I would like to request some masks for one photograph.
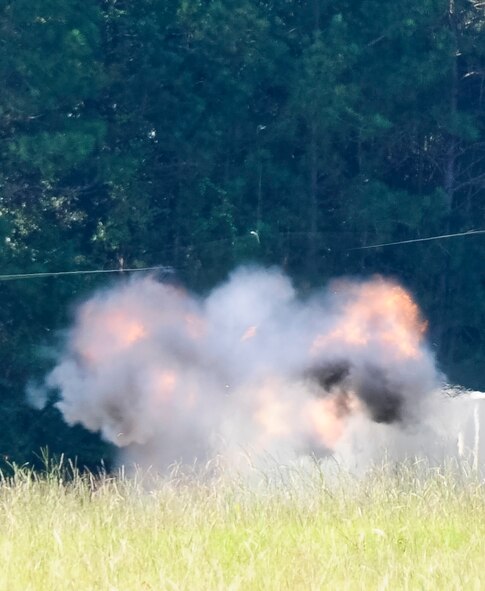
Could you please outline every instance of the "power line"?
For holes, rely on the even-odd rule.
[[[485,229],[480,230],[470,230],[466,232],[450,234],[446,234],[435,236],[430,237],[407,240],[387,243],[377,244],[353,248],[349,249],[349,251],[370,249],[390,246],[413,243],[430,241],[450,238],[464,236],[476,235],[481,234],[485,234]]]
[[[160,265],[158,266],[144,267],[138,268],[104,269],[48,272],[8,274],[0,275],[0,281],[54,277],[80,275],[87,275],[100,274],[144,272],[157,270],[169,274],[174,272],[173,267]],[[485,228],[478,230],[470,230],[465,232],[449,234],[445,234],[429,237],[369,245],[348,249],[348,251],[364,250],[406,244],[430,241],[474,235],[485,234]],[[256,236],[256,231],[250,233]],[[221,240],[211,242],[221,242]],[[301,234],[307,234],[305,231]]]
[[[173,273],[173,267],[161,266],[154,266],[152,267],[118,269],[109,269],[87,270],[66,271],[54,272],[22,273],[20,274],[10,274],[0,275],[0,281],[4,281],[20,279],[42,278],[49,277],[54,277],[70,275],[87,275],[94,274],[117,273],[127,273],[160,270],[166,273]]]

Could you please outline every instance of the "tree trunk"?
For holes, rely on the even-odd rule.
[[[315,275],[317,264],[316,258],[317,250],[317,229],[318,225],[317,221],[318,211],[318,170],[317,135],[316,125],[312,125],[311,129],[310,148],[310,179],[309,192],[310,196],[309,207],[309,238],[308,261],[308,268],[310,276]]]
[[[452,362],[450,356],[453,347],[451,341],[445,339],[450,320],[449,315],[451,289],[453,285],[451,274],[451,256],[447,250],[444,255],[444,260],[438,294],[439,307],[440,311],[439,317],[438,340],[440,355],[445,364]],[[444,233],[451,233],[453,229],[453,216],[455,196],[456,176],[457,140],[453,128],[450,132],[449,144],[446,152],[443,183],[445,195],[445,210]],[[454,124],[457,111],[458,83],[458,66],[457,62],[458,50],[458,33],[456,23],[454,0],[449,1],[449,22],[454,41],[453,50],[453,58],[451,68],[449,113],[452,126]],[[453,338],[448,332],[448,339]]]

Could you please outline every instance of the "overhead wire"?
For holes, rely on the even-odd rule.
[[[470,230],[465,232],[449,234],[445,234],[434,236],[393,242],[369,245],[351,248],[349,251],[361,250],[378,248],[398,245],[407,244],[430,241],[457,237],[464,236],[476,235],[481,234],[485,234],[485,228],[480,230]]]
[[[147,272],[157,270],[169,273],[173,273],[173,267],[159,266],[132,268],[103,269],[87,270],[77,270],[54,272],[21,273],[17,274],[8,274],[0,275],[0,281],[5,281],[19,279],[26,279],[37,278],[54,277],[70,275],[87,275],[92,274],[119,273]]]
[[[161,271],[168,274],[175,273],[174,268],[170,266],[157,265],[155,266],[132,268],[101,269],[81,270],[73,270],[53,272],[20,273],[14,274],[6,274],[0,275],[0,281],[54,277],[81,275],[106,274],[117,274],[156,271]],[[458,237],[478,235],[485,234],[485,229],[471,230],[465,232],[445,234],[427,237],[383,243],[368,245],[346,249],[348,251],[353,251],[373,249],[401,245],[446,239]],[[251,235],[256,235],[259,244],[259,235],[255,232],[250,232]],[[206,243],[219,243],[224,240],[216,240]],[[306,234],[302,232],[298,234]]]

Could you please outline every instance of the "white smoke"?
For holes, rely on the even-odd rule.
[[[410,296],[399,285],[378,278],[363,282],[338,282],[308,298],[300,299],[288,278],[278,269],[241,268],[203,299],[149,277],[132,279],[96,294],[80,306],[57,365],[46,379],[46,386],[60,391],[58,407],[69,425],[79,423],[121,448],[123,460],[161,468],[175,461],[191,461],[220,455],[232,464],[242,451],[257,457],[266,454],[282,459],[301,454],[333,455],[350,467],[362,466],[384,457],[424,456],[437,461],[450,454],[465,456],[472,450],[476,462],[479,451],[471,433],[476,432],[477,402],[443,393],[434,358],[423,339],[424,324]]]

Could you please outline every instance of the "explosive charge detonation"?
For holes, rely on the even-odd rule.
[[[357,458],[376,459],[385,452],[399,456],[448,452],[458,435],[457,410],[439,391],[441,380],[432,354],[424,340],[426,325],[409,293],[394,282],[378,278],[365,281],[335,281],[326,290],[301,300],[286,275],[275,269],[241,268],[203,299],[148,276],[132,279],[97,293],[80,306],[59,361],[46,380],[46,385],[60,392],[58,407],[69,424],[79,423],[123,449],[125,460],[161,467],[178,460],[187,461],[219,455],[232,460],[240,450],[256,454],[303,454],[332,455],[358,462]]]

